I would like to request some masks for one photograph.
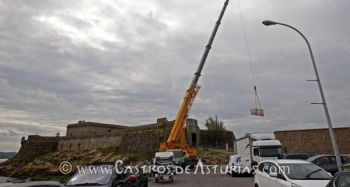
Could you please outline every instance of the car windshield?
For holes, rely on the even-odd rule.
[[[183,155],[184,154],[180,151],[174,151],[173,154],[174,152],[174,157],[179,158],[177,157],[182,157]]]
[[[293,180],[330,180],[331,178],[331,176],[325,171],[319,167],[313,164],[305,163],[294,163],[292,164],[280,164],[281,168],[288,177],[289,178]]]
[[[282,154],[282,150],[281,147],[260,147],[259,150],[259,155],[262,157],[277,157],[281,155]]]
[[[340,175],[337,182],[337,186],[340,187],[349,187],[350,185],[350,174],[345,174],[347,175]]]
[[[159,161],[168,161],[168,160],[172,161],[173,157],[171,156],[169,157],[156,157],[156,160]]]
[[[112,177],[112,171],[113,167],[109,166],[88,166],[90,167],[83,168],[79,168],[77,173],[71,178],[68,181],[65,185],[68,186],[75,186],[94,185],[104,185],[109,183]]]

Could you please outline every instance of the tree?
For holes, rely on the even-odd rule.
[[[223,143],[223,134],[226,129],[225,129],[223,121],[220,121],[217,116],[216,114],[215,117],[210,116],[207,120],[206,118],[205,126],[207,127],[208,131],[208,138],[209,142],[215,142],[215,146],[217,146],[222,143]]]
[[[224,131],[225,129],[223,121],[220,121],[217,116],[216,114],[214,119],[211,115],[207,120],[206,118],[205,126],[206,126],[208,130],[220,131]]]

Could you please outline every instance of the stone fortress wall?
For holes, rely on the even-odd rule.
[[[103,123],[91,122],[79,121],[78,123],[72,124],[67,125],[67,128],[66,137],[72,138],[74,137],[78,137],[87,136],[85,137],[99,136],[120,134],[121,130],[129,128],[128,126],[120,125],[116,125]]]
[[[274,133],[277,139],[280,140],[286,151],[292,153],[299,153],[322,154],[334,154],[333,149],[330,138],[329,131],[326,127],[321,129],[309,129],[297,130],[275,131]],[[350,127],[346,127],[342,128],[334,128],[337,143],[339,148],[339,152],[342,154],[350,154]]]
[[[22,160],[31,160],[31,159],[44,154],[54,151],[58,150],[57,149],[58,142],[63,138],[59,137],[46,137],[35,135],[29,135],[27,140],[23,137],[21,141],[21,147],[19,151],[15,156],[15,158]]]
[[[158,151],[160,143],[166,141],[170,133],[172,127],[175,121],[169,121],[165,118],[161,118],[157,119],[157,123],[153,124],[131,127],[128,132],[124,136],[119,148],[120,150],[125,151],[137,152],[142,154],[150,158],[154,153]]]
[[[168,121],[167,118],[160,118],[154,123],[145,125],[135,126],[116,125],[103,123],[79,121],[78,123],[67,125],[66,136],[60,137],[58,133],[56,137],[44,137],[36,135],[30,135],[26,141],[23,137],[22,140],[22,144],[18,156],[27,157],[32,157],[54,151],[81,151],[102,148],[111,148],[121,152],[125,151],[138,152],[148,157],[154,154],[159,148],[159,144],[167,140],[174,122],[175,121]],[[199,128],[197,120],[188,118],[186,122],[185,130],[188,144],[193,146],[212,147],[211,145],[205,145],[208,143],[205,131]],[[229,145],[229,149],[233,149],[233,144],[234,136],[232,131],[227,131],[225,138],[226,142],[221,145],[217,145],[218,148],[225,148],[227,143]]]
[[[71,124],[67,126],[67,131],[66,136],[58,142],[58,151],[72,151],[102,148],[114,148],[121,151],[137,151],[147,155],[155,151],[155,145],[159,146],[159,141],[165,139],[165,136],[169,135],[173,122],[173,121],[168,122],[166,118],[159,118],[156,123],[138,126],[126,126],[106,124],[80,121],[76,124]]]
[[[67,132],[65,137],[58,141],[58,151],[72,151],[111,147],[121,151],[129,151],[138,152],[147,156],[152,155],[158,150],[160,143],[166,141],[169,135],[174,122],[175,121],[168,121],[167,118],[159,118],[156,123],[137,126],[126,126],[80,121],[75,124],[71,124],[67,126]],[[186,121],[186,135],[188,144],[194,146],[206,146],[201,144],[201,140],[206,139],[206,137],[201,137],[200,132],[205,130],[200,130],[197,120],[189,118]],[[233,148],[233,144],[232,144],[234,137],[232,132],[228,131],[231,136],[227,136],[227,144]],[[225,147],[225,145],[221,145],[220,148]]]

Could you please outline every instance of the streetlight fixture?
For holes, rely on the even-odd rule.
[[[316,80],[308,80],[311,81],[316,81],[318,84],[318,86],[322,101],[321,103],[310,103],[313,104],[322,104],[324,109],[325,114],[328,125],[329,132],[332,144],[333,150],[335,155],[338,168],[339,172],[343,171],[342,170],[342,165],[341,160],[339,154],[339,149],[336,140],[329,113],[324,94],[319,75],[316,64],[314,58],[310,43],[309,42],[305,36],[297,29],[289,25],[269,20],[266,20],[262,22],[265,26],[278,25],[280,25],[288,27],[299,33],[303,38],[307,44],[311,58],[316,77]]]

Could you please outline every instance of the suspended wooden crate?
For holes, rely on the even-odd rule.
[[[264,116],[264,110],[260,108],[252,108],[251,110],[250,108],[250,113],[251,115],[260,116]]]

